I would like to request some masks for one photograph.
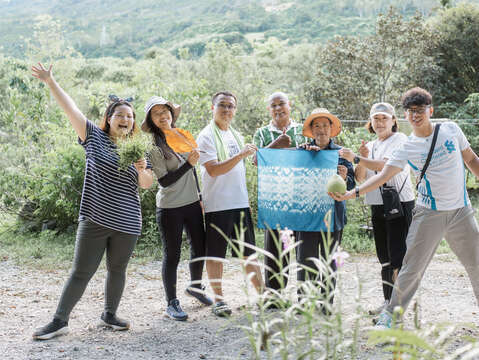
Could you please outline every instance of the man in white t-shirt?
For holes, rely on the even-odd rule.
[[[460,128],[454,122],[446,122],[441,124],[431,161],[423,177],[418,185],[418,197],[407,239],[407,251],[389,304],[380,315],[377,326],[383,328],[391,327],[393,309],[397,306],[407,307],[418,287],[425,271],[443,237],[447,240],[450,246],[468,272],[475,296],[479,301],[479,229],[468,196],[466,188],[464,163],[475,176],[479,178],[479,159],[472,149]],[[381,172],[368,180],[359,187],[342,195],[335,193],[329,195],[336,200],[344,200],[354,198],[374,190],[396,175],[409,163],[418,180],[425,163],[431,146],[434,130],[437,125],[430,121],[433,111],[431,95],[425,90],[420,88],[414,88],[407,91],[402,98],[402,104],[405,110],[405,115],[412,127],[413,132],[409,137],[391,156]]]
[[[236,96],[229,92],[219,92],[214,95],[212,99],[213,120],[200,133],[197,139],[199,149],[202,179],[206,229],[206,256],[211,259],[206,261],[206,266],[210,283],[215,294],[215,303],[213,307],[213,313],[218,316],[228,316],[232,313],[228,305],[224,302],[221,281],[223,273],[223,261],[230,242],[232,250],[232,255],[246,258],[255,253],[252,248],[232,240],[242,240],[251,247],[255,245],[254,225],[252,220],[246,184],[246,173],[243,159],[255,153],[257,149],[255,145],[249,144],[243,145],[243,138],[231,125],[236,111],[237,101]],[[264,288],[260,268],[256,263],[246,262],[245,269],[248,274],[253,273],[251,280],[257,291],[262,292]]]

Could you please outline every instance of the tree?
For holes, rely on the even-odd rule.
[[[471,4],[461,4],[456,7],[444,10],[431,22],[431,30],[437,34],[429,53],[441,71],[436,72],[434,88],[435,103],[449,103],[462,104],[467,97],[479,89],[479,6]],[[449,114],[440,114],[444,116]]]
[[[318,54],[320,58],[317,75],[310,87],[310,95],[315,103],[319,106],[324,106],[343,117],[360,119],[366,117],[372,103],[380,101],[387,101],[394,104],[398,102],[401,94],[406,88],[429,83],[428,74],[435,72],[435,65],[425,53],[434,35],[428,31],[422,16],[418,14],[409,20],[404,20],[397,10],[391,7],[387,13],[378,15],[375,34],[367,37],[337,37],[328,43]]]
[[[28,50],[28,54],[31,60],[48,62],[52,62],[53,59],[57,59],[71,55],[75,52],[70,46],[67,46],[63,35],[64,32],[61,24],[59,20],[55,20],[51,15],[38,15],[33,26],[34,30],[32,39],[27,39]]]

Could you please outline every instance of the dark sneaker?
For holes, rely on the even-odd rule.
[[[222,302],[218,302],[213,305],[212,310],[213,314],[219,317],[226,317],[230,316],[232,312],[231,309],[225,302],[221,301]]]
[[[50,323],[34,332],[33,337],[34,340],[46,340],[65,334],[69,333],[68,322],[55,318]]]
[[[172,299],[169,303],[169,304],[165,312],[165,315],[174,320],[181,321],[186,321],[188,317],[188,315],[183,311],[181,307],[178,299]]]
[[[186,288],[185,293],[185,294],[198,300],[202,304],[207,306],[211,306],[214,302],[206,295],[205,288],[204,286],[200,288],[197,288],[190,286]]]
[[[130,327],[130,323],[127,321],[119,318],[114,314],[112,314],[108,312],[103,312],[101,316],[102,323],[106,326],[111,328],[115,331],[128,330]]]

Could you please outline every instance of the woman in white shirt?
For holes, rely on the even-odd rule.
[[[392,293],[392,288],[401,267],[406,250],[406,240],[408,231],[412,218],[412,211],[414,207],[414,194],[410,177],[410,169],[408,165],[400,172],[384,185],[392,186],[397,190],[405,216],[390,220],[385,219],[383,201],[380,188],[366,194],[365,203],[371,206],[371,212],[374,238],[378,259],[382,267],[381,272],[383,287],[384,303],[377,309],[370,311],[371,315],[379,314],[383,307],[388,304]],[[370,113],[370,120],[366,126],[369,131],[377,135],[377,139],[366,144],[363,142],[359,149],[359,156],[349,149],[340,149],[340,155],[357,165],[355,171],[356,180],[361,182],[381,171],[385,164],[392,154],[408,138],[405,134],[398,132],[398,125],[393,106],[387,103],[377,103],[372,106]]]

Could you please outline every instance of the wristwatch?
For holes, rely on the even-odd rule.
[[[360,160],[361,159],[357,156],[356,155],[353,159],[353,163],[355,164],[359,164]]]
[[[355,187],[355,192],[356,198],[359,198],[360,196],[359,190],[360,192],[359,187]]]

